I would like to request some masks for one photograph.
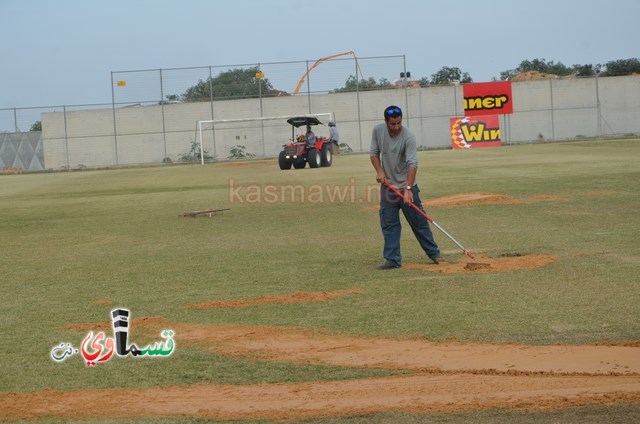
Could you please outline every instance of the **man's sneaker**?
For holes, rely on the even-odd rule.
[[[377,267],[378,270],[383,270],[396,269],[401,267],[397,265],[392,262],[388,261],[385,261],[385,262]]]
[[[440,256],[436,256],[438,257],[430,257],[431,261],[435,264],[439,264],[445,262],[444,258]]]

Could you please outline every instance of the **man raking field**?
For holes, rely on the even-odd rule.
[[[407,128],[402,126],[402,110],[393,104],[384,110],[385,123],[374,126],[370,150],[371,163],[376,171],[376,181],[382,184],[380,196],[380,223],[384,239],[384,249],[383,254],[385,262],[377,268],[384,270],[402,267],[402,260],[400,247],[401,225],[399,218],[400,209],[409,223],[417,240],[428,257],[437,265],[444,260],[433,237],[429,223],[433,224],[458,246],[470,259],[474,256],[428,216],[422,207],[419,195],[419,190],[416,180],[418,161],[415,135]]]

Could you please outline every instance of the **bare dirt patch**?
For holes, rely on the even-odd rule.
[[[496,258],[485,256],[476,256],[475,259],[471,259],[458,263],[448,263],[444,262],[437,265],[433,264],[404,263],[403,268],[413,270],[417,269],[437,273],[475,273],[494,272],[515,270],[540,268],[556,261],[557,257],[550,255],[525,255],[521,256],[508,256]]]
[[[555,74],[545,73],[537,71],[525,71],[513,76],[510,81],[530,81],[535,80],[552,79],[556,79],[561,78]]]
[[[430,199],[422,202],[424,208],[438,208],[467,206],[497,204],[522,204],[547,201],[560,201],[567,198],[563,196],[543,194],[529,196],[521,199],[499,194],[483,192],[472,192],[453,195]],[[371,211],[379,211],[379,204],[371,207],[367,207],[366,210]]]
[[[18,174],[22,173],[22,170],[19,168],[14,167],[10,166],[4,166],[1,173],[6,174]]]
[[[493,193],[476,192],[472,193],[466,193],[430,199],[423,202],[423,206],[428,207],[442,207],[463,206],[498,203],[511,203],[515,201],[514,199],[508,196]]]
[[[343,296],[364,293],[359,289],[354,288],[327,292],[299,292],[291,294],[266,296],[250,299],[228,300],[212,300],[197,304],[190,304],[184,305],[188,308],[197,309],[222,308],[239,308],[267,304],[285,304],[298,303],[319,302],[328,301],[338,297]]]
[[[178,341],[221,354],[287,361],[298,363],[329,364],[343,366],[400,370],[412,370],[435,373],[507,374],[586,375],[619,375],[632,374],[640,376],[640,347],[632,343],[621,345],[617,344],[532,346],[509,344],[474,343],[452,341],[440,343],[419,339],[378,338],[331,334],[316,330],[293,327],[254,326],[236,325],[205,325],[184,323],[172,326],[179,335]],[[158,333],[157,324],[148,327],[151,334]]]
[[[529,196],[525,198],[519,199],[508,196],[491,193],[475,192],[435,198],[423,202],[423,206],[428,208],[439,207],[445,207],[466,206],[488,204],[521,204],[545,201],[559,201],[564,199],[563,196],[543,194]]]
[[[640,346],[602,345],[574,346],[564,345],[542,346],[454,342],[438,343],[420,339],[375,338],[328,334],[314,329],[233,325],[204,325],[188,323],[168,323],[159,318],[135,319],[133,325],[142,333],[155,334],[160,327],[175,329],[177,346],[216,352],[220,354],[286,361],[307,364],[325,364],[415,371],[408,375],[340,381],[244,385],[199,384],[153,388],[4,393],[0,400],[3,418],[11,420],[44,417],[63,419],[102,419],[185,416],[218,419],[295,419],[360,415],[392,411],[413,412],[448,412],[494,408],[560,408],[587,404],[640,403]],[[80,324],[74,328],[96,328],[96,324]]]

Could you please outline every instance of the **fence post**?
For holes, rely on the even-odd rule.
[[[160,102],[161,108],[162,126],[164,149],[163,163],[167,156],[167,151],[166,130],[165,119],[164,104],[163,77],[162,69],[159,69],[160,83]]]
[[[112,102],[113,125],[114,133],[114,148],[115,160],[115,164],[118,165],[118,153],[117,130],[116,118],[115,101],[115,94],[113,78],[113,71],[111,71],[111,80]]]
[[[64,130],[65,150],[65,154],[67,166],[68,169],[70,169],[70,162],[69,155],[68,142],[67,121],[66,109],[66,105],[63,105],[63,112]]]
[[[424,133],[423,111],[422,96],[423,88],[419,86],[418,90],[419,96],[418,100],[419,102],[419,115],[420,133],[420,137],[421,141],[427,143],[425,142]]]
[[[258,82],[259,92],[260,116],[262,119],[264,116],[263,108],[262,87],[262,82],[263,78],[257,78]],[[261,129],[262,151],[262,156],[265,157],[266,155],[265,142],[264,125],[264,121],[260,120]],[[259,62],[257,65],[257,72],[261,73],[260,64]]]
[[[208,80],[210,96],[211,118],[212,121],[214,120],[214,100],[212,84],[212,68],[213,67],[209,66],[209,82]],[[212,129],[211,128],[212,134],[213,152],[213,156],[214,160],[217,160],[216,146],[215,129],[215,123],[212,122]],[[204,155],[203,150],[201,155]],[[204,160],[204,157],[201,158]],[[202,143],[201,139],[200,142]],[[202,145],[201,143],[201,149]]]
[[[406,56],[404,55],[402,56],[403,60],[403,66],[404,76],[405,76],[403,81],[404,83],[405,101],[405,112],[407,124],[407,127],[410,128],[409,117],[410,116],[409,112],[408,91],[408,87],[407,89],[408,82],[406,63]]]
[[[306,76],[307,87],[308,107],[308,113],[311,114],[312,112],[311,103],[310,92],[311,94],[310,87],[310,83],[309,62],[310,61],[306,60],[306,66],[307,74],[306,72],[307,78]]]
[[[459,116],[457,109],[457,85],[455,84],[453,84],[453,94],[454,100],[453,98],[454,110],[454,116],[457,117]],[[463,115],[464,117],[464,112]]]
[[[358,61],[357,57],[354,58],[355,64],[356,87],[357,114],[358,118],[359,139],[360,151],[363,152],[362,139],[362,133],[361,118],[360,99],[359,86]]]
[[[553,80],[549,78],[550,98],[550,103],[551,125],[551,140],[555,140],[555,132],[554,113],[554,109],[553,88]]]
[[[598,71],[596,71],[595,80],[595,86],[597,117],[597,127],[598,137],[602,137],[602,123],[601,106],[599,96],[599,88]]]

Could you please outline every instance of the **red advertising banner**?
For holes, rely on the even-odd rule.
[[[511,81],[474,83],[463,84],[463,92],[465,116],[471,116],[497,114],[509,114],[513,113],[512,93]]]
[[[499,124],[499,115],[487,115],[481,116],[457,118],[450,118],[451,137],[453,149],[458,149],[501,146],[501,132]]]

